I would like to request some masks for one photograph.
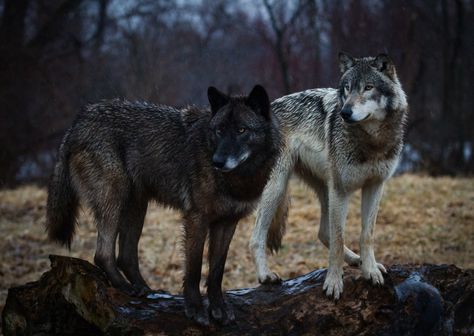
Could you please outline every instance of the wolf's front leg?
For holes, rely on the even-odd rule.
[[[284,151],[279,158],[273,170],[270,178],[262,194],[261,200],[258,207],[256,222],[252,235],[249,246],[252,253],[257,270],[257,276],[259,283],[265,284],[282,282],[280,277],[269,269],[267,263],[267,256],[266,251],[268,235],[269,230],[279,206],[285,206],[288,181],[292,167],[291,158],[288,153]],[[274,223],[278,225],[283,225],[283,223]]]
[[[332,296],[337,300],[343,292],[343,273],[344,251],[344,231],[347,214],[349,195],[346,193],[337,190],[331,186],[329,189],[329,226],[330,230],[329,253],[329,265],[328,270],[324,284],[323,289],[328,296]]]
[[[186,216],[184,229],[185,233],[185,244],[184,248],[185,252],[185,274],[184,278],[183,291],[185,302],[185,312],[187,317],[192,319],[202,325],[209,325],[209,320],[208,315],[204,308],[201,297],[199,287],[201,276],[203,250],[208,228],[207,224],[198,216]]]
[[[223,325],[229,324],[235,320],[234,313],[231,306],[225,303],[223,296],[221,287],[225,264],[230,243],[235,231],[237,221],[232,221],[234,222],[213,223],[210,228],[209,247],[209,275],[207,280],[209,304],[209,315],[217,322]]]
[[[386,271],[382,264],[378,264],[375,259],[373,245],[373,236],[379,205],[383,190],[383,182],[367,185],[362,188],[362,201],[361,205],[362,225],[362,230],[360,239],[361,261],[361,268],[363,275],[366,279],[371,280],[373,284],[383,284],[384,282],[382,272],[386,273]]]
[[[328,185],[315,185],[315,191],[317,192],[320,203],[321,212],[320,225],[318,236],[323,245],[329,248],[329,206]],[[346,246],[344,246],[344,259],[346,263],[352,266],[360,266],[360,256],[355,253],[350,249]]]

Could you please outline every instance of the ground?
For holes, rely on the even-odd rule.
[[[376,226],[375,243],[377,260],[385,264],[404,263],[442,263],[455,264],[462,268],[474,268],[474,178],[435,178],[412,175],[402,175],[392,179],[386,186]],[[44,231],[46,192],[44,188],[33,186],[24,186],[17,189],[0,191],[0,226],[2,234],[0,238],[0,311],[4,305],[8,288],[38,279],[42,273],[49,269],[48,254],[59,254],[77,257],[92,261],[95,247],[96,229],[88,210],[81,213],[76,235],[70,251],[47,241]],[[280,254],[269,257],[271,268],[285,278],[289,278],[306,273],[314,269],[327,266],[327,250],[317,239],[320,211],[314,193],[296,179],[291,181],[292,203],[287,231]],[[181,291],[183,266],[181,245],[182,233],[180,215],[174,211],[150,204],[140,245],[140,261],[143,275],[153,289],[161,288],[176,294]],[[223,282],[224,289],[257,286],[254,267],[248,245],[255,217],[251,216],[240,223],[231,245]],[[360,229],[360,193],[356,193],[352,199],[346,230],[346,243],[357,252]],[[207,264],[203,269],[203,274],[207,274]]]

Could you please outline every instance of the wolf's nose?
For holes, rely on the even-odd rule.
[[[222,156],[215,154],[214,154],[212,159],[213,163],[213,165],[215,168],[222,169],[224,166],[226,162],[226,158]]]
[[[341,114],[342,118],[347,121],[348,120],[350,120],[352,115],[352,111],[351,107],[346,106],[342,109]]]

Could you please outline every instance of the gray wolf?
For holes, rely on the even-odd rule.
[[[406,96],[398,79],[394,64],[387,55],[381,54],[376,57],[354,58],[341,52],[339,59],[342,74],[338,88],[313,89],[288,95],[275,100],[271,106],[274,113],[279,119],[284,137],[283,148],[263,194],[250,244],[257,270],[258,280],[262,283],[278,282],[280,278],[267,267],[265,245],[272,251],[278,250],[284,230],[288,206],[288,181],[292,171],[317,193],[321,207],[319,239],[329,250],[329,267],[323,287],[327,295],[338,299],[343,291],[343,262],[360,266],[363,276],[376,284],[383,284],[384,265],[376,262],[373,245],[373,234],[384,182],[392,175],[397,165],[403,145],[404,126],[408,110]],[[349,196],[358,189],[362,189],[360,257],[344,245],[344,232]]]
[[[218,323],[228,323],[234,319],[231,307],[226,306],[221,289],[221,285],[227,253],[237,222],[254,209],[268,178],[280,147],[280,136],[278,124],[272,116],[268,97],[264,88],[257,85],[248,96],[227,96],[213,87],[208,88],[210,110],[191,107],[180,109],[167,106],[114,100],[87,106],[79,115],[65,136],[59,150],[58,160],[48,189],[47,214],[47,230],[50,238],[70,246],[74,232],[78,205],[81,201],[92,209],[98,228],[97,246],[94,261],[106,274],[114,286],[132,295],[144,295],[149,289],[139,270],[138,257],[138,245],[149,200],[181,211],[184,218],[184,238],[185,272],[183,288],[187,316],[202,324],[209,324],[209,318],[201,300],[199,288],[204,244],[209,233],[209,260],[210,268],[208,280],[209,314]],[[119,241],[117,259],[114,255],[117,237]]]

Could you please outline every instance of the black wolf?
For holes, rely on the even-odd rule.
[[[280,147],[280,134],[277,122],[272,116],[268,97],[264,88],[257,85],[248,96],[229,97],[211,86],[208,90],[210,110],[189,107],[181,109],[166,106],[115,100],[87,106],[78,116],[73,125],[67,132],[59,149],[59,157],[49,187],[47,210],[47,229],[50,238],[70,246],[74,232],[78,203],[83,200],[93,210],[98,230],[97,247],[94,261],[107,275],[114,286],[128,293],[138,295],[145,293],[149,288],[139,272],[138,257],[138,245],[149,200],[180,210],[184,218],[185,265],[184,290],[186,315],[203,324],[210,323],[203,306],[199,290],[204,242],[209,231],[209,258],[210,268],[208,281],[209,313],[217,322],[226,323],[234,319],[232,310],[226,307],[221,290],[221,284],[227,253],[237,222],[253,210],[266,183]],[[119,239],[118,259],[114,258],[117,235]],[[127,282],[119,270],[126,276]]]

